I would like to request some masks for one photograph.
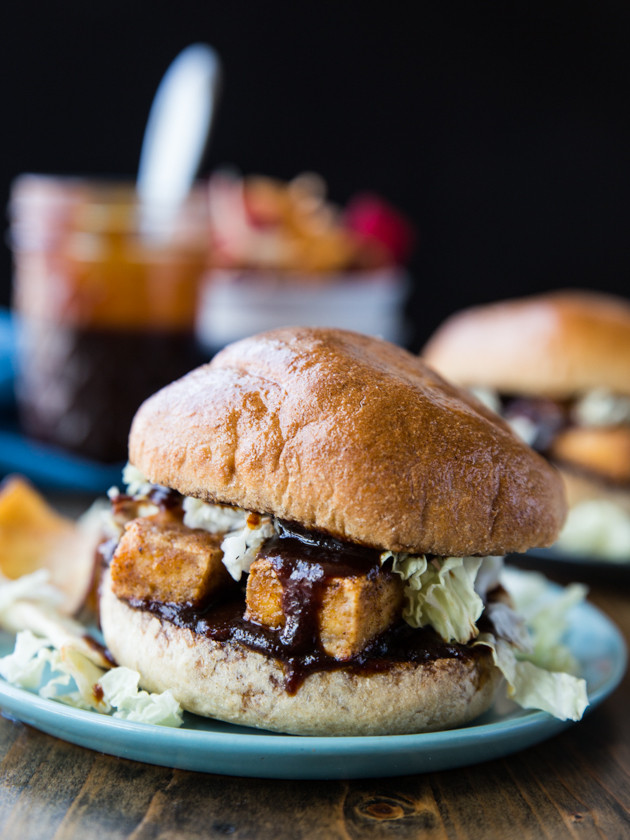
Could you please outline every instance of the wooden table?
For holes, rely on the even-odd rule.
[[[630,838],[630,676],[626,676],[618,690],[582,722],[550,740],[507,758],[461,769],[397,778],[350,781],[273,781],[200,774],[147,765],[104,755],[58,740],[13,720],[0,717],[0,837],[18,840],[49,838],[72,840],[219,838],[348,840],[352,838],[482,838],[486,840],[564,838]],[[630,584],[591,584],[591,600],[617,623],[630,646]]]

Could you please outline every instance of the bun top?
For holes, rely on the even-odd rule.
[[[591,292],[565,290],[543,295],[499,302],[463,310],[448,318],[427,343],[422,354],[425,361],[450,379],[462,385],[490,387],[503,393],[568,398],[595,388],[605,388],[617,394],[630,394],[630,301],[610,295]]]
[[[344,539],[390,550],[451,556],[497,554],[552,543],[566,514],[559,474],[517,438],[504,422],[475,399],[445,382],[412,354],[386,342],[355,333],[331,329],[288,328],[268,332],[230,345],[211,361],[150,397],[138,410],[130,432],[130,461],[152,482],[174,488],[183,494],[271,514]]]

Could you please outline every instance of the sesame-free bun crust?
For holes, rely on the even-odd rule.
[[[565,290],[542,295],[503,301],[462,310],[449,317],[429,340],[422,353],[424,360],[449,379],[462,385],[489,387],[504,393],[561,398],[568,398],[595,388],[605,388],[617,394],[630,394],[630,302],[618,297],[593,292]]]
[[[549,458],[553,461],[591,475],[595,478],[626,488],[630,487],[630,426],[626,425],[604,427],[572,426],[559,432],[552,441],[547,452]]]
[[[472,654],[461,659],[439,659],[423,664],[399,663],[372,675],[356,674],[347,669],[317,672],[308,676],[294,695],[284,690],[282,668],[275,660],[234,643],[217,642],[159,619],[151,613],[131,607],[113,595],[107,578],[101,594],[100,617],[106,643],[117,663],[139,671],[143,689],[159,692],[170,689],[183,708],[194,713],[234,723],[293,734],[334,736],[349,735],[399,734],[442,729],[463,724],[475,718],[491,705],[501,678],[488,649],[477,647]]]
[[[232,344],[205,365],[157,393],[141,406],[131,426],[130,461],[152,482],[172,487],[184,494],[274,515],[344,539],[389,550],[450,556],[496,554],[552,544],[564,519],[565,506],[561,483],[553,467],[523,444],[496,415],[428,369],[417,357],[387,342],[350,332],[326,329],[286,328]]]

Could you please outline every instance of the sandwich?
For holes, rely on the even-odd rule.
[[[505,675],[514,698],[567,719],[580,717],[587,702],[583,681],[538,667],[528,660],[524,628],[500,581],[501,554],[553,542],[566,514],[562,485],[554,469],[520,440],[505,422],[471,395],[447,383],[410,352],[378,339],[335,329],[284,328],[230,344],[211,361],[153,395],[139,408],[131,427],[124,490],[112,489],[110,530],[101,550],[105,563],[100,588],[100,622],[107,647],[116,663],[138,670],[143,688],[157,693],[170,689],[185,710],[220,720],[282,732],[307,735],[397,734],[449,728],[468,722],[489,708]]]
[[[558,543],[575,551],[613,557],[630,557],[630,301],[611,295],[586,291],[561,290],[541,295],[503,301],[455,312],[432,336],[421,353],[425,361],[449,379],[470,389],[501,414],[533,448],[557,465],[563,476],[570,513]]]

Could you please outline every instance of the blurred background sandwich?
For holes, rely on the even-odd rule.
[[[630,302],[619,297],[586,291],[563,290],[537,296],[508,300],[463,310],[448,318],[427,343],[422,353],[426,362],[453,381],[471,389],[509,422],[515,432],[559,467],[563,476],[571,511],[559,543],[573,551],[617,558],[630,558]]]

